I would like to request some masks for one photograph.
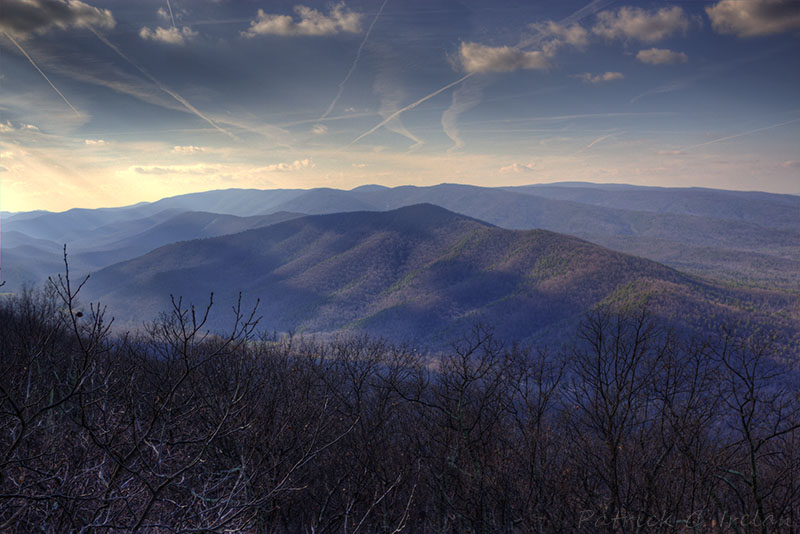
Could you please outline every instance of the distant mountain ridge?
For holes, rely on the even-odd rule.
[[[599,187],[583,183],[575,183],[568,186],[561,184],[542,184],[502,188],[512,192],[522,192],[536,196],[560,200],[568,200],[597,206],[648,212],[690,215],[757,224],[761,226],[795,230],[800,229],[800,198],[795,195],[767,193],[752,191],[731,191],[702,188],[617,187],[613,188]]]
[[[352,212],[302,217],[235,234],[166,245],[140,257],[102,269],[90,278],[86,296],[106,303],[122,324],[133,325],[169,307],[169,294],[201,306],[213,291],[219,309],[228,311],[240,292],[250,304],[260,297],[264,328],[282,331],[329,333],[342,330],[362,331],[400,341],[409,340],[428,346],[443,346],[477,321],[495,325],[500,336],[510,339],[558,339],[558,334],[573,327],[586,311],[602,303],[650,299],[653,310],[688,327],[691,318],[719,316],[740,317],[730,299],[775,299],[779,296],[738,293],[713,286],[656,263],[608,250],[583,240],[543,230],[517,231],[502,229],[428,203],[382,212]],[[214,319],[214,325],[223,328],[228,318],[223,314]],[[794,330],[795,319],[782,321],[787,333]]]

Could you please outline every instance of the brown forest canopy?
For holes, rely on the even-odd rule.
[[[139,336],[113,336],[103,313],[94,308],[77,311],[74,288],[65,281],[46,292],[31,292],[2,301],[0,315],[0,531],[285,532],[571,532],[796,532],[800,525],[800,398],[788,372],[773,360],[768,339],[736,337],[730,330],[705,340],[681,339],[641,310],[591,312],[559,353],[499,343],[487,327],[477,327],[436,361],[411,349],[366,338],[346,338],[322,344],[291,338],[273,339],[255,336],[255,318],[241,311],[227,336],[204,332],[205,311],[176,305]]]

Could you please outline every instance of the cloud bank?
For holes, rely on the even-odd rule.
[[[342,2],[332,7],[327,16],[317,10],[301,5],[295,7],[299,21],[288,15],[267,14],[259,8],[256,18],[250,22],[250,28],[241,34],[245,37],[251,38],[260,35],[304,36],[316,36],[335,35],[341,33],[359,33],[361,29],[361,21],[362,15],[346,8]]]
[[[523,69],[544,69],[549,67],[549,62],[543,53],[539,51],[524,51],[507,46],[497,47],[492,47],[470,42],[462,42],[459,51],[459,61],[463,70],[468,73],[503,72],[508,72]]]
[[[656,42],[679,32],[685,33],[689,27],[689,19],[683,9],[676,6],[662,8],[656,11],[647,11],[638,7],[629,7],[625,6],[615,11],[604,11],[597,14],[598,21],[592,29],[593,33],[610,40],[619,39],[634,39],[645,42]]]

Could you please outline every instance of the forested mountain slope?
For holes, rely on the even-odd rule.
[[[323,333],[340,330],[363,331],[397,340],[413,340],[434,346],[448,341],[475,322],[494,324],[500,336],[507,339],[556,338],[563,328],[573,328],[576,320],[588,310],[603,302],[649,302],[655,311],[688,327],[702,328],[708,320],[747,318],[753,324],[774,324],[790,336],[797,318],[787,317],[776,323],[771,313],[791,304],[791,295],[762,291],[734,291],[703,282],[651,261],[615,252],[573,237],[542,230],[524,231],[506,230],[429,205],[417,205],[386,212],[356,212],[304,217],[232,235],[167,245],[138,258],[103,269],[92,277],[86,289],[93,299],[104,301],[123,324],[135,325],[138,319],[168,308],[170,293],[202,306],[213,291],[220,310],[228,310],[241,291],[248,305],[261,298],[259,312],[267,329]],[[218,316],[215,324],[224,324],[226,316]]]

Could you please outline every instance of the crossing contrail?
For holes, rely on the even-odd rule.
[[[344,87],[356,68],[363,49],[375,24],[382,13],[388,1],[389,0],[384,0],[379,10],[368,28],[362,41],[359,46],[354,60],[350,68],[343,79],[338,86],[338,91],[335,97],[319,120],[326,118],[331,112],[343,93]]]
[[[53,83],[20,44],[7,32],[3,32],[6,37],[14,44],[27,59],[49,84],[53,89],[72,110],[76,115],[80,117],[80,113],[70,102],[65,96]]]
[[[394,112],[374,127],[359,136],[347,145],[350,146],[384,126],[404,112],[413,109],[424,102],[459,84],[478,73],[474,71],[468,73],[457,80],[425,96],[409,105]],[[593,0],[593,1],[560,21],[563,24],[568,24],[576,22],[587,16],[595,13],[613,1],[614,0]],[[530,40],[517,48],[523,48],[535,43],[535,40]]]
[[[397,117],[404,112],[414,108],[426,101],[438,95],[456,85],[473,76],[476,72],[472,72],[451,83],[400,109],[387,116],[384,120],[366,132],[362,134],[348,144],[351,145],[371,134]]]
[[[222,133],[236,140],[236,136],[220,126],[214,121],[201,112],[179,94],[167,87],[126,55],[121,50],[93,28],[91,26],[87,27],[105,44],[109,47],[146,77],[160,89],[185,107],[189,111],[205,121]]]

